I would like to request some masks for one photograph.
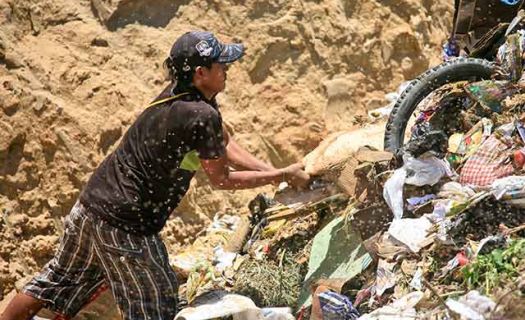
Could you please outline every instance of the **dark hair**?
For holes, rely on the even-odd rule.
[[[167,71],[169,79],[173,82],[176,82],[176,88],[187,88],[192,86],[193,77],[195,70],[198,66],[203,66],[209,68],[211,68],[213,61],[211,60],[199,61],[198,64],[192,62],[190,57],[188,63],[183,64],[174,60],[170,56],[164,60],[163,66]]]

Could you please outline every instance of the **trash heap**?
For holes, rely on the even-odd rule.
[[[248,205],[250,213],[244,216],[217,216],[210,227],[193,245],[173,259],[172,264],[181,277],[181,305],[189,305],[175,319],[213,319],[231,316],[235,319],[522,319],[524,314],[525,264],[525,89],[522,85],[522,34],[509,36],[498,55],[501,68],[494,80],[455,83],[442,87],[425,100],[410,133],[410,138],[397,155],[367,147],[356,147],[353,132],[334,133],[304,159],[306,169],[314,178],[308,190],[298,191],[285,188],[273,195],[259,195]]]
[[[521,169],[513,166],[514,153],[524,146],[517,129],[512,130],[504,126],[493,130],[476,144],[470,141],[469,152],[458,161],[455,153],[447,150],[442,155],[430,150],[416,157],[405,151],[402,164],[392,154],[363,147],[347,154],[343,148],[337,149],[337,144],[346,145],[344,133],[332,139],[314,159],[306,157],[307,169],[317,171],[309,190],[297,191],[286,188],[272,196],[259,195],[250,202],[248,216],[217,215],[211,225],[190,247],[173,258],[172,263],[181,278],[181,305],[186,307],[176,319],[212,319],[232,315],[239,319],[379,319],[449,318],[482,319],[492,315],[513,313],[521,300],[520,274],[525,266],[521,262],[525,256],[524,222],[522,198],[525,194],[525,176],[520,176]],[[508,158],[492,168],[482,184],[475,184],[464,171],[470,161],[488,145],[493,145],[494,137],[511,139],[512,143],[505,151]],[[500,170],[510,163],[513,170]],[[326,162],[318,167],[308,164]],[[324,159],[327,153],[333,159]],[[483,172],[483,166],[475,172]]]

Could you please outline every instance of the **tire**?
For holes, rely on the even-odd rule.
[[[433,91],[446,84],[461,81],[476,81],[490,78],[495,69],[495,65],[491,62],[486,60],[471,58],[457,58],[446,62],[426,71],[410,83],[397,100],[391,112],[385,130],[384,149],[397,154],[399,149],[403,146],[405,131],[411,116],[420,102]]]

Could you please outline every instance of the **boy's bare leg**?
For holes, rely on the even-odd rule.
[[[23,293],[18,293],[11,301],[8,305],[4,311],[0,316],[0,320],[23,320],[30,319],[44,306],[44,302]]]

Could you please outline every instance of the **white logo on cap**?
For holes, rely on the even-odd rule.
[[[213,49],[209,45],[205,40],[203,40],[198,43],[195,46],[201,57],[202,56],[210,56]]]

